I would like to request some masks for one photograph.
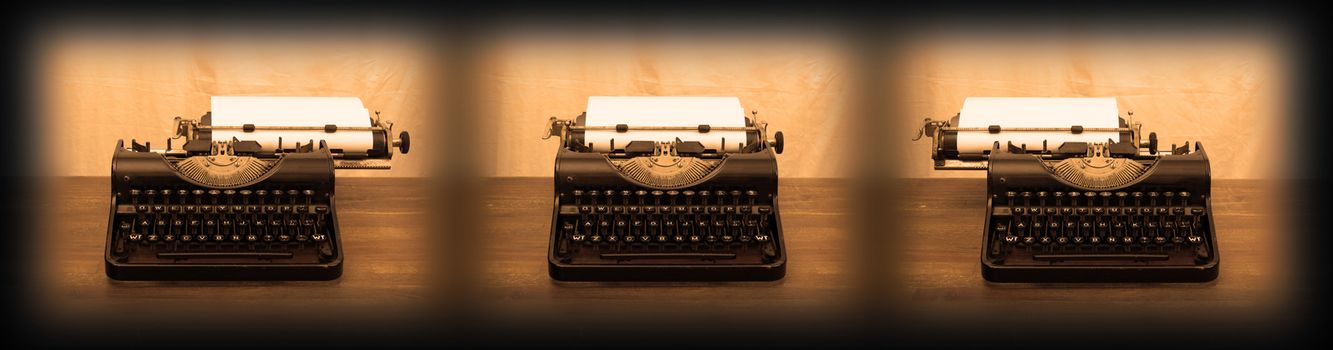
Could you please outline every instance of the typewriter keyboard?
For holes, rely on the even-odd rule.
[[[575,190],[564,194],[555,221],[557,236],[554,247],[557,256],[569,263],[608,264],[756,264],[771,262],[779,254],[775,239],[773,197],[751,190]]]
[[[1055,264],[1104,265],[1133,263],[1137,264],[1186,265],[1207,261],[1210,255],[1209,246],[1207,198],[1182,191],[1086,192],[1079,191],[1020,191],[994,194],[987,251],[990,258],[1003,261],[1004,265],[1048,265]]]
[[[333,258],[331,218],[328,194],[308,189],[275,188],[236,190],[161,188],[157,189],[134,189],[118,195],[112,225],[115,233],[111,247],[114,255],[130,263],[181,263],[276,262],[281,263],[324,262]]]

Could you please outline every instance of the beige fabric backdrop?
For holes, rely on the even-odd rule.
[[[1259,178],[1282,175],[1282,132],[1287,126],[1287,75],[1283,43],[1276,33],[1214,33],[1207,35],[1156,33],[1149,35],[1114,35],[1045,33],[1037,35],[994,35],[982,31],[924,34],[903,46],[903,65],[890,71],[903,92],[904,102],[894,120],[900,148],[906,150],[902,172],[907,177],[985,177],[985,171],[933,171],[927,142],[906,143],[926,116],[947,120],[959,111],[966,96],[1117,97],[1122,116],[1130,110],[1145,132],[1156,131],[1164,149],[1174,142],[1201,141],[1210,158],[1213,178]]]
[[[415,131],[410,154],[395,158],[392,171],[339,171],[343,176],[425,176],[426,162],[439,154],[431,145],[434,141],[421,132],[428,121],[439,116],[429,114],[429,55],[421,41],[393,33],[360,32],[336,34],[318,34],[230,31],[221,35],[174,30],[109,33],[92,28],[53,32],[41,37],[36,83],[40,84],[43,145],[60,156],[47,158],[46,170],[56,175],[109,176],[113,147],[118,139],[146,141],[162,146],[173,132],[172,117],[196,118],[209,110],[210,95],[359,96],[368,109],[381,111],[384,117],[395,122],[398,129]]]
[[[769,122],[769,131],[784,131],[786,151],[777,157],[781,177],[838,177],[851,157],[844,152],[831,152],[842,140],[837,131],[851,121],[843,115],[843,97],[846,93],[844,55],[826,36],[784,33],[736,36],[664,34],[644,33],[609,35],[603,33],[565,33],[546,35],[528,33],[499,35],[486,56],[487,99],[485,108],[490,116],[483,149],[493,155],[483,174],[503,176],[552,176],[557,141],[540,139],[548,117],[572,118],[583,112],[589,95],[666,96],[738,96],[746,110],[757,110],[760,119]]]
[[[659,32],[550,32],[537,28],[522,28],[488,37],[479,54],[477,147],[467,150],[442,150],[424,127],[447,123],[447,116],[436,115],[433,65],[426,41],[392,33],[304,36],[266,33],[190,34],[59,32],[43,37],[36,80],[42,94],[43,145],[62,156],[49,158],[48,170],[57,175],[105,176],[108,172],[112,145],[120,138],[166,142],[173,116],[195,117],[207,111],[210,95],[289,95],[356,96],[414,134],[412,154],[398,158],[390,172],[352,171],[347,176],[427,176],[428,164],[458,151],[474,152],[482,162],[478,174],[490,176],[551,176],[556,144],[540,138],[547,117],[571,118],[583,111],[589,95],[671,95],[734,96],[787,137],[787,152],[778,158],[783,177],[840,177],[858,157],[876,156],[877,149],[848,150],[878,144],[901,152],[902,174],[911,177],[985,176],[982,172],[932,171],[926,142],[909,143],[922,117],[946,118],[956,113],[967,96],[1117,96],[1122,111],[1133,110],[1146,131],[1156,131],[1166,144],[1200,140],[1211,155],[1215,178],[1253,178],[1280,175],[1282,131],[1286,126],[1284,48],[1274,35],[1249,33],[1205,36],[1085,36],[1073,35],[1005,36],[947,33],[923,34],[895,49],[901,64],[886,70],[902,105],[890,106],[892,123],[883,140],[869,143],[843,137],[863,116],[847,116],[844,104],[856,74],[848,69],[850,58],[834,33],[761,32],[729,36]]]

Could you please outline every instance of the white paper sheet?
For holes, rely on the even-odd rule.
[[[266,126],[312,126],[321,127],[331,124],[340,127],[371,127],[370,114],[358,97],[262,97],[240,96],[212,96],[211,101],[211,124],[215,126],[241,126],[245,124],[252,124],[259,128]],[[319,131],[292,131],[258,130],[248,133],[241,130],[213,130],[212,140],[230,140],[234,137],[240,140],[252,140],[257,142],[266,150],[276,150],[280,139],[283,147],[291,148],[298,142],[303,143],[325,141],[331,149],[342,149],[348,151],[362,151],[373,148],[373,134],[369,131],[338,131],[334,133]]]
[[[706,124],[712,127],[745,127],[745,111],[737,97],[627,97],[591,96],[588,100],[585,122],[585,126],[606,126],[613,127],[619,124],[627,124],[631,130],[620,134],[614,130],[589,130],[584,133],[585,142],[591,145],[594,151],[605,152],[610,150],[613,138],[617,147],[622,147],[632,141],[645,141],[668,142],[678,138],[683,141],[700,141],[706,148],[721,149],[725,138],[725,151],[739,151],[742,144],[746,143],[746,133],[742,131],[722,131],[714,130],[703,134],[695,130],[673,131],[633,131],[634,126],[673,126],[695,128],[699,125]]]
[[[1006,128],[1067,128],[1077,125],[1087,128],[1119,128],[1118,109],[1115,98],[1016,98],[994,97],[971,97],[966,99],[960,113],[958,128],[986,128],[992,125],[1000,125],[1002,132],[993,135],[987,131],[959,131],[957,147],[960,153],[976,154],[991,150],[997,140],[1003,148],[1010,142],[1017,146],[1026,144],[1028,149],[1040,149],[1045,140],[1049,149],[1055,149],[1065,142],[1105,143],[1109,139],[1119,141],[1119,133],[1112,131],[1084,132],[1078,135],[1067,131],[1035,132],[1002,131]]]

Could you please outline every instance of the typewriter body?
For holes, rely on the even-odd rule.
[[[394,149],[406,154],[410,143],[406,131],[391,139],[392,123],[362,113],[367,121],[347,123],[348,118],[332,118],[347,125],[295,125],[283,121],[283,110],[246,124],[219,123],[215,116],[221,105],[254,104],[281,109],[320,108],[339,98],[213,98],[214,110],[197,120],[176,118],[176,139],[183,141],[175,148],[170,138],[162,150],[133,140],[128,147],[120,140],[113,155],[111,204],[105,256],[107,276],[122,280],[331,280],[341,276],[343,257],[335,201],[335,168],[387,169]],[[250,115],[245,112],[231,112],[230,121]]]
[[[1219,259],[1211,213],[1209,161],[1199,142],[1159,150],[1155,132],[1141,139],[1141,126],[1118,116],[1114,99],[1093,103],[1092,113],[1104,112],[1099,120],[1111,123],[1089,128],[1058,117],[1070,111],[1042,106],[1090,102],[1073,99],[981,99],[973,121],[961,121],[968,109],[948,121],[926,119],[917,138],[932,138],[932,156],[937,170],[988,170],[986,219],[984,224],[981,260],[984,279],[995,282],[1203,282],[1217,278]],[[985,109],[999,103],[998,113],[1025,113],[1048,114],[1038,127],[1023,116],[988,116]],[[997,124],[1018,119],[1018,127]],[[978,152],[978,140],[992,145]],[[1040,142],[1016,144],[1014,140]],[[1076,113],[1089,113],[1083,107]],[[1091,141],[1108,136],[1104,141]]]
[[[555,163],[554,204],[549,255],[549,275],[556,280],[668,281],[675,280],[776,280],[784,277],[786,258],[778,207],[776,155],[784,150],[781,131],[771,140],[766,137],[766,124],[746,115],[735,98],[616,97],[594,97],[589,99],[589,110],[571,121],[551,118],[547,137],[557,136],[561,142]],[[723,105],[723,117],[704,112],[705,119],[691,119],[689,114],[699,112],[690,105]],[[680,116],[661,109],[682,109]],[[717,124],[702,124],[710,118]]]

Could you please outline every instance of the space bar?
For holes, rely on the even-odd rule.
[[[1034,260],[1049,261],[1057,261],[1066,260],[1079,261],[1102,260],[1123,260],[1146,261],[1162,261],[1169,260],[1168,254],[1036,254],[1032,256]]]
[[[156,256],[161,259],[229,259],[242,258],[265,259],[289,259],[293,257],[293,253],[289,252],[160,252]]]
[[[709,260],[724,259],[735,259],[737,254],[731,253],[602,253],[600,258],[607,259],[632,260],[633,259],[705,259]]]

